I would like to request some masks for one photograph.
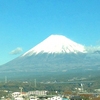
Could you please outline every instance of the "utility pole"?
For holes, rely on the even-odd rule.
[[[7,83],[7,77],[5,75],[5,83]]]
[[[23,87],[19,87],[20,91],[21,96],[22,95],[22,91]]]
[[[35,85],[34,85],[36,89],[36,79],[35,78],[34,83]]]
[[[83,84],[81,82],[81,92],[83,92]]]

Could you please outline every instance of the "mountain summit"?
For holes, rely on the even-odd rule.
[[[34,54],[45,53],[79,53],[77,52],[85,53],[85,49],[84,46],[83,46],[79,44],[74,42],[66,37],[62,35],[52,35],[50,36],[40,43],[28,51],[21,56],[30,56]]]

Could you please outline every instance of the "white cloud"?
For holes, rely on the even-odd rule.
[[[100,46],[88,46],[90,47],[85,47],[88,53],[89,52],[91,53],[95,51],[100,51]]]
[[[21,47],[17,47],[17,48],[11,51],[10,54],[15,55],[21,53],[23,51]]]

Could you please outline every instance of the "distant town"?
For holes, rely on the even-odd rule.
[[[20,82],[16,81],[18,82],[8,82],[6,78],[5,81],[6,82],[1,82],[0,85],[0,100],[100,100],[100,89],[96,89],[89,91],[86,90],[85,85],[85,84],[90,83],[95,83],[92,81],[80,81],[77,83],[74,81],[72,81],[76,79],[71,79],[67,82],[56,82],[58,81],[50,82],[52,81],[44,82],[36,82],[36,78],[33,83],[32,81],[31,83],[27,81]],[[62,88],[61,85],[62,83],[64,87],[64,84],[68,86],[69,88],[64,91],[60,89],[57,88]],[[48,90],[44,89],[45,90],[42,90],[43,86],[45,88],[49,87]],[[70,84],[73,87],[71,88],[70,89]],[[59,85],[57,87],[57,84],[61,84]],[[80,85],[75,85],[78,84]],[[40,86],[40,90],[39,88]]]
[[[70,91],[66,91],[65,93],[59,94],[58,91],[54,91],[56,92],[52,94],[48,91],[44,90],[37,90],[25,92],[21,90],[23,90],[23,87],[19,87],[20,91],[18,93],[17,91],[15,92],[10,91],[6,90],[1,90],[0,93],[3,92],[7,93],[6,94],[5,96],[2,96],[0,100],[100,100],[100,89],[95,91],[98,91],[95,93],[90,93],[84,92],[83,91],[79,89],[79,90],[83,92],[78,92],[76,94],[75,90],[74,92]]]

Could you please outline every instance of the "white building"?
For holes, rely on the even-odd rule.
[[[23,98],[21,97],[18,97],[14,98],[14,100],[23,100]]]
[[[50,98],[50,100],[62,100],[62,97],[58,96],[53,96],[55,97]]]
[[[38,100],[37,96],[31,96],[30,95],[29,100]]]
[[[17,97],[20,95],[20,92],[14,92],[13,94],[12,92],[12,97],[16,98]]]
[[[100,92],[100,89],[96,89],[93,91]]]
[[[43,96],[47,95],[47,91],[41,91],[35,90],[37,91],[30,91],[29,90],[28,95],[32,95]]]

